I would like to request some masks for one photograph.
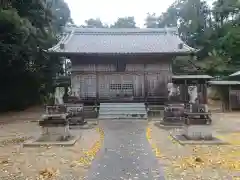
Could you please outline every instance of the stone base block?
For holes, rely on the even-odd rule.
[[[80,137],[81,136],[74,136],[70,137],[67,141],[39,141],[39,139],[32,140],[26,141],[28,142],[23,143],[23,147],[34,147],[49,146],[62,146],[66,147],[68,146],[72,146],[77,142]],[[42,138],[41,136],[40,139]]]
[[[179,144],[184,145],[204,145],[202,144],[207,145],[228,145],[230,144],[214,137],[210,140],[192,140],[188,139],[183,135],[176,133],[178,134],[174,133],[170,133],[171,137],[179,143]]]
[[[183,130],[183,134],[187,139],[194,140],[211,140],[213,138],[212,133],[212,127],[209,125],[186,125]]]
[[[42,130],[42,139],[46,139],[48,141],[56,141],[60,139],[63,140],[71,136],[69,128],[69,125],[65,125],[67,126],[50,127],[43,127]]]
[[[84,119],[83,117],[73,117],[69,119],[69,124],[70,126],[77,125],[83,125],[87,123]]]
[[[164,126],[177,127],[181,127],[185,124],[181,121],[174,121],[176,122],[164,120],[160,122],[160,126]]]

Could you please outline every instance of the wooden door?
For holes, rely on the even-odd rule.
[[[158,73],[149,73],[145,76],[147,77],[148,87],[147,86],[148,92],[148,96],[162,96],[167,95],[167,84],[169,80],[168,76],[164,74]]]
[[[133,84],[134,92],[134,96],[139,97],[143,97],[144,95],[144,75],[142,74],[134,74],[133,77]]]
[[[96,75],[94,74],[89,74],[87,75],[81,75],[80,86],[80,97],[83,98],[91,98],[96,97]]]
[[[134,91],[133,75],[131,74],[123,74],[121,77],[121,89],[120,96],[127,97],[132,97],[134,94],[133,95]]]

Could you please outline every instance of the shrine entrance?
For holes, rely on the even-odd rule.
[[[99,79],[99,94],[100,98],[109,98],[114,99],[133,98],[134,94],[134,90],[133,77],[132,75],[126,75],[116,74],[112,75],[108,74],[109,75],[101,75]]]
[[[131,83],[126,83],[116,84],[112,83],[114,84],[110,84],[110,91],[114,98],[115,97],[132,97],[133,95],[133,84]]]

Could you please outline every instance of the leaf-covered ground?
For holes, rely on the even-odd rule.
[[[236,113],[230,113],[226,114],[220,113],[222,114],[213,114],[213,124],[214,130],[217,134],[217,137],[221,139],[230,143],[230,145],[187,145],[183,146],[174,141],[169,135],[169,130],[165,130],[160,128],[156,126],[156,122],[151,122],[147,130],[150,141],[155,149],[157,155],[159,159],[159,163],[161,163],[165,168],[166,179],[182,179],[186,180],[199,179],[203,180],[212,179],[217,179],[215,180],[224,179],[240,179],[240,134],[239,127],[240,121],[238,118],[240,114]]]
[[[83,178],[88,169],[89,164],[101,147],[101,144],[104,136],[102,130],[98,128],[79,130],[72,130],[72,134],[81,135],[81,137],[73,147],[55,147],[53,146],[36,148],[36,147],[27,148],[20,145],[26,140],[34,137],[40,133],[40,129],[36,122],[22,122],[18,121],[10,124],[1,125],[0,138],[0,179],[9,179],[19,180],[28,178],[33,180],[40,179],[79,179]]]
[[[23,148],[19,145],[26,140],[40,134],[40,129],[36,122],[29,122],[33,119],[37,120],[39,116],[38,112],[25,115],[16,113],[10,116],[6,115],[0,117],[0,121],[10,120],[13,123],[0,125],[0,179],[14,180],[29,179],[68,179],[80,179],[84,177],[93,159],[102,146],[104,135],[102,129],[74,130],[74,133],[81,134],[82,138],[72,147],[52,147],[30,148]],[[187,145],[183,146],[174,141],[170,138],[168,130],[160,129],[154,122],[150,122],[146,132],[146,135],[158,159],[160,164],[164,167],[166,179],[182,179],[186,180],[199,179],[205,180],[206,179],[240,179],[240,123],[239,119],[240,113],[220,113],[218,114],[213,114],[213,124],[214,130],[219,138],[230,143],[230,145],[197,145],[199,146]]]

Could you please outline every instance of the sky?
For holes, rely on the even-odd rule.
[[[166,11],[167,9],[175,0],[117,0],[119,1],[113,0],[65,0],[68,4],[71,11],[71,15],[76,25],[83,25],[85,20],[92,18],[100,18],[104,24],[113,24],[117,19],[119,17],[134,16],[138,27],[144,27],[144,20],[148,13],[156,13],[156,15],[160,15],[161,13]],[[207,0],[208,3],[211,4],[213,0]]]
[[[148,12],[151,13],[156,13],[156,15],[159,15],[167,9],[175,0],[117,0],[119,1],[113,0],[65,0],[68,4],[71,11],[71,16],[73,19],[75,24],[80,25],[84,24],[84,21],[90,18],[100,18],[103,23],[109,24],[113,24],[117,19],[119,17],[134,16],[138,27],[143,27],[144,23],[144,19],[146,18]]]

